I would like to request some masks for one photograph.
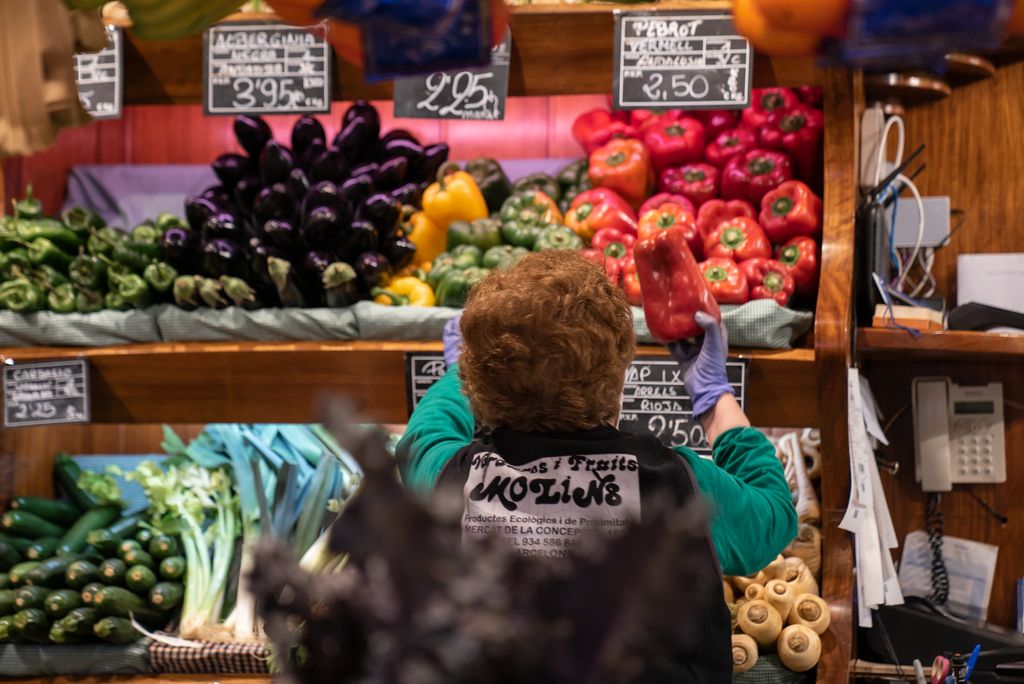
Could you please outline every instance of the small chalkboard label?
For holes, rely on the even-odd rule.
[[[394,83],[394,117],[469,120],[500,120],[504,118],[508,87],[511,39],[507,32],[504,41],[493,48],[490,66],[446,71],[438,71],[431,74],[397,78]]]
[[[303,28],[268,22],[231,22],[215,25],[204,32],[204,113],[216,115],[261,114],[327,113],[330,109],[332,55],[322,32],[317,28]]]
[[[664,109],[742,109],[749,105],[753,60],[753,52],[748,41],[737,33],[730,14],[701,11],[616,11],[615,18],[615,49],[613,83],[614,107],[622,109],[639,108]]]
[[[4,410],[4,428],[67,423],[87,423],[90,419],[89,384],[89,365],[85,358],[31,363],[19,363],[3,366]]]
[[[669,356],[643,356],[635,358],[627,372],[619,429],[635,434],[652,434],[669,446],[687,446],[699,454],[710,455],[710,450],[702,425],[692,412],[692,403],[683,385],[681,366]],[[442,354],[435,352],[410,352],[405,354],[407,402],[410,414],[433,384],[445,374],[447,368]],[[733,359],[726,364],[728,378],[741,407],[745,406],[747,360]]]
[[[95,119],[116,119],[122,116],[123,72],[122,30],[108,24],[106,28],[108,47],[96,53],[75,54],[75,75],[80,101],[84,109]]]

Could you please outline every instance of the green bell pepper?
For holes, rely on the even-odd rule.
[[[108,255],[112,254],[114,245],[127,239],[127,236],[122,231],[108,227],[103,227],[98,230],[89,237],[87,241],[87,251],[94,256]]]
[[[556,224],[560,219],[557,208],[551,202],[549,198],[532,191],[519,195],[513,195],[503,205],[500,215],[502,223],[502,237],[506,243],[531,249],[537,237],[542,230]]]
[[[178,277],[178,272],[170,265],[164,262],[154,262],[145,268],[143,275],[146,282],[158,293],[166,293],[170,291],[176,278]]]
[[[69,267],[68,274],[72,282],[81,288],[92,289],[99,288],[104,281],[107,270],[107,264],[99,257],[88,254],[81,254],[72,261]]]
[[[158,213],[155,223],[156,227],[161,234],[169,228],[174,227],[179,227],[188,228],[187,224],[178,216],[165,212]]]
[[[41,218],[29,220],[20,220],[15,222],[17,238],[24,242],[30,242],[43,237],[56,245],[61,249],[77,253],[81,243],[77,235],[58,221],[51,219]]]
[[[61,272],[46,263],[36,267],[34,273],[37,279],[45,288],[52,288],[69,282],[69,279]]]
[[[41,202],[34,196],[31,183],[26,189],[26,195],[23,199],[14,201],[14,210],[16,218],[29,219],[34,219],[42,216],[43,210]]]
[[[557,203],[561,199],[562,193],[561,189],[555,178],[548,174],[544,173],[533,173],[518,179],[513,185],[513,194],[521,194],[533,190],[541,191]]]
[[[455,247],[450,253],[453,259],[453,266],[458,270],[481,265],[483,256],[483,251],[479,248],[473,245],[464,244]]]
[[[564,226],[554,226],[543,231],[538,237],[533,248],[534,251],[557,250],[580,250],[584,248],[584,243],[581,237],[574,232],[571,228]]]
[[[4,308],[16,313],[30,313],[44,308],[46,303],[46,297],[42,289],[26,277],[21,276],[0,285],[0,308]]]
[[[485,251],[501,243],[501,224],[498,220],[487,218],[480,218],[471,222],[459,221],[452,222],[449,226],[447,237],[447,249],[452,250],[460,245],[471,245]]]
[[[46,264],[58,269],[66,272],[73,258],[73,257],[63,251],[59,246],[49,239],[45,237],[37,237],[30,242],[28,246],[28,256],[30,263],[36,266]]]
[[[50,290],[47,295],[47,301],[49,309],[57,313],[71,313],[76,311],[76,294],[73,286],[70,282],[66,282]]]
[[[96,290],[82,288],[78,288],[75,296],[76,310],[83,313],[90,313],[99,311],[104,308],[104,295]]]
[[[113,260],[124,265],[137,272],[141,272],[159,256],[159,245],[140,243],[133,240],[123,240],[114,243],[111,255]]]
[[[459,245],[450,252],[443,252],[434,259],[430,270],[424,279],[436,293],[443,279],[451,272],[464,270],[482,265],[483,253],[478,247],[470,245]]]
[[[489,211],[493,213],[499,210],[503,203],[512,193],[512,186],[507,176],[498,162],[490,158],[480,157],[466,163],[464,170],[472,176],[484,198]]]
[[[131,241],[139,244],[152,245],[158,244],[162,233],[153,225],[147,223],[143,223],[135,227],[131,232]]]
[[[490,269],[502,269],[507,268],[515,264],[523,257],[531,253],[527,248],[510,245],[500,245],[488,249],[484,254],[482,262],[482,267]]]
[[[149,287],[143,277],[134,273],[125,274],[115,273],[111,278],[115,292],[130,306],[141,308],[149,304]]]
[[[464,306],[467,297],[472,287],[486,276],[490,271],[479,267],[472,267],[462,270],[453,270],[447,273],[441,281],[436,291],[436,302],[438,306],[458,308]]]
[[[87,209],[80,207],[75,207],[62,213],[61,218],[66,227],[76,234],[80,240],[87,240],[92,231],[104,227],[105,224],[102,218]]]
[[[592,188],[588,172],[588,158],[582,158],[562,169],[556,177],[562,192],[562,196],[558,203],[561,211],[566,214],[577,195],[584,191]]]
[[[104,308],[107,309],[119,311],[124,311],[131,308],[131,304],[126,301],[117,291],[109,291],[104,297]]]
[[[502,225],[502,234],[504,241],[512,245],[522,247],[529,250],[532,250],[540,234],[546,230],[551,228],[560,227],[556,224],[544,224],[528,223],[507,222]]]
[[[19,247],[6,252],[0,253],[0,278],[7,280],[16,277],[15,271],[26,272],[32,267],[28,257],[28,250],[23,247]]]

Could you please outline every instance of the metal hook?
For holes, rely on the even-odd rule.
[[[895,461],[889,461],[882,458],[876,457],[876,463],[878,467],[893,476],[897,475],[900,469],[900,463]]]

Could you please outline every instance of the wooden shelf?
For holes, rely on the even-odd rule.
[[[904,330],[880,328],[860,328],[857,332],[857,352],[863,358],[896,359],[945,359],[951,361],[994,360],[1011,360],[1024,361],[1024,334],[1012,334],[966,331],[923,331],[916,337]]]
[[[160,684],[166,683],[175,684],[269,684],[272,680],[271,676],[245,675],[196,674],[190,675],[153,674],[149,675],[129,676],[115,675],[72,677],[65,676],[41,678],[11,679],[5,680],[5,684]]]
[[[513,44],[508,95],[598,94],[611,92],[612,78],[614,10],[649,9],[644,6],[600,3],[575,5],[532,5],[511,8],[511,25]],[[189,104],[202,102],[202,34],[172,41],[146,41],[136,37],[125,28],[125,104]],[[820,85],[820,71],[814,67],[813,59],[771,58],[758,54],[754,60],[753,83],[755,87],[776,86]],[[391,99],[391,82],[367,84],[359,67],[336,58],[332,96],[336,99]],[[720,10],[730,8],[731,2],[690,0],[656,5],[659,10],[685,9]],[[253,14],[237,18],[254,19]]]
[[[405,423],[407,418],[404,352],[441,350],[440,342],[357,342],[191,343],[162,343],[93,348],[22,348],[0,349],[0,354],[18,362],[63,358],[87,357],[91,366],[93,423],[308,422],[320,420],[320,399],[329,392],[344,393],[357,401],[366,419],[381,423]],[[733,355],[750,359],[748,382],[748,412],[754,424],[776,427],[818,425],[815,403],[807,399],[816,396],[817,386],[813,349],[800,349],[783,351],[733,350]],[[663,347],[642,346],[640,354],[667,354]]]

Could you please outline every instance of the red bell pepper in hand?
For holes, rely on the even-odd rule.
[[[592,184],[596,187],[603,187],[615,190],[632,208],[638,208],[647,197],[651,177],[653,173],[647,149],[641,141],[633,139],[615,139],[591,153],[589,159],[589,176]]]
[[[615,284],[619,283],[623,275],[623,270],[631,261],[636,238],[635,233],[614,228],[605,228],[594,234],[590,249],[584,250],[583,256],[603,265],[610,281]]]
[[[697,216],[697,226],[702,239],[706,239],[715,228],[722,222],[743,216],[753,219],[756,217],[756,210],[750,203],[744,200],[735,200],[727,201],[715,199],[707,202],[701,206]]]
[[[749,301],[749,287],[746,277],[735,262],[728,258],[712,257],[699,264],[700,271],[715,300],[720,304],[743,304]]]
[[[678,230],[665,230],[651,237],[640,240],[635,247],[634,256],[643,294],[642,300],[647,324],[654,338],[663,343],[696,337],[703,331],[695,320],[695,314],[700,310],[721,320],[720,310],[702,276],[696,260],[687,246],[683,233]]]
[[[635,232],[637,227],[636,215],[631,207],[615,191],[605,188],[598,188],[582,192],[575,197],[565,217],[565,224],[571,228],[584,240],[590,240],[595,233],[605,228],[618,228]]]
[[[818,244],[813,238],[800,236],[794,238],[778,249],[777,259],[794,281],[796,292],[803,297],[813,299],[817,290],[819,274]]]
[[[738,217],[718,224],[705,239],[704,251],[707,258],[718,257],[735,259],[737,262],[756,257],[770,258],[772,253],[771,246],[764,232],[755,220],[745,217]]]
[[[818,159],[820,154],[824,122],[823,113],[807,105],[799,104],[784,110],[778,110],[770,116],[767,123],[760,131],[761,146],[768,149],[780,150],[789,154],[795,162],[798,175],[808,181],[813,179],[818,167]]]
[[[754,131],[743,128],[734,128],[722,132],[708,145],[705,151],[705,157],[708,163],[722,169],[732,157],[746,152],[757,147],[757,136]]]
[[[595,109],[580,115],[575,121],[572,128],[572,133],[575,139],[588,154],[603,146],[614,138],[631,138],[636,137],[637,131],[633,126],[621,120],[617,115],[602,109]]]
[[[703,124],[694,117],[685,117],[675,120],[661,120],[646,129],[643,140],[648,149],[653,166],[659,171],[668,167],[701,161],[704,152],[705,136]]]
[[[761,129],[767,122],[769,115],[776,110],[788,108],[798,103],[798,98],[794,92],[786,88],[766,88],[762,89],[752,89],[750,106],[742,112],[741,121],[743,126],[755,130]]]
[[[682,205],[667,203],[657,209],[649,211],[641,216],[638,226],[638,239],[642,240],[669,229],[682,231],[685,239],[692,253],[699,259],[704,252],[702,239],[697,228],[694,216]]]
[[[739,119],[739,112],[735,110],[705,110],[694,113],[703,122],[705,129],[705,135],[707,140],[713,140],[724,131],[736,127]]]
[[[639,217],[651,210],[660,208],[663,205],[669,203],[681,205],[685,208],[692,214],[696,215],[697,211],[690,200],[681,195],[663,192],[655,195],[646,200],[638,212]]]
[[[712,165],[701,163],[695,163],[675,168],[666,168],[661,173],[659,181],[659,189],[663,192],[682,195],[691,201],[698,208],[706,202],[718,196],[720,171]]]
[[[820,200],[807,185],[800,181],[793,180],[783,183],[776,189],[766,194],[762,200],[759,221],[766,234],[773,244],[780,245],[797,236],[819,237],[821,229],[822,204]]]
[[[794,292],[795,284],[792,277],[781,263],[776,260],[758,257],[742,261],[739,266],[747,279],[750,290],[750,299],[773,299],[783,306],[787,305]]]
[[[733,157],[726,165],[721,177],[721,195],[723,199],[746,199],[758,207],[765,194],[776,188],[784,182],[793,178],[792,164],[788,156],[782,152],[757,149]]]

